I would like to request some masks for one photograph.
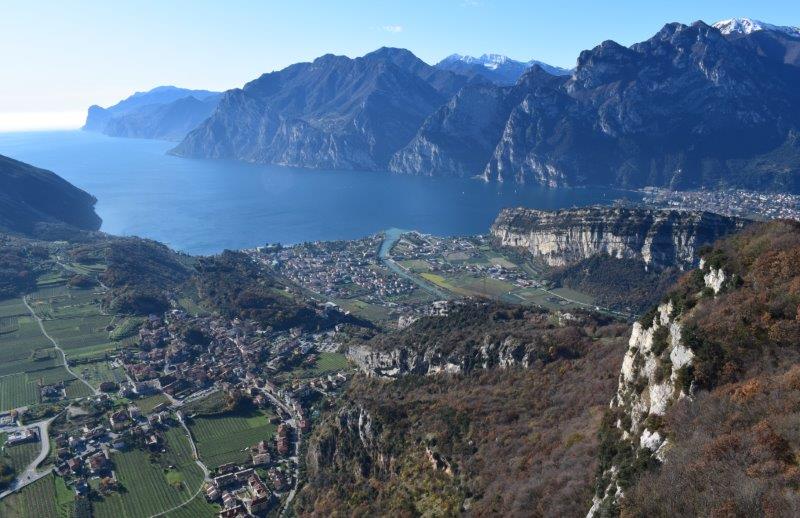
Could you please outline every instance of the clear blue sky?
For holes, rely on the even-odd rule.
[[[749,17],[780,25],[800,25],[800,0],[753,0],[591,1],[434,0],[242,1],[66,1],[4,0],[0,12],[0,47],[3,51],[0,87],[0,130],[22,127],[79,125],[82,112],[91,104],[109,105],[137,90],[144,90],[163,84],[220,90],[239,86],[262,73],[328,53],[358,56],[384,45],[407,48],[431,64],[452,53],[477,55],[488,52],[498,52],[520,60],[535,59],[571,68],[579,52],[609,38],[626,45],[648,38],[669,21],[688,23],[701,18],[708,23],[731,17]]]

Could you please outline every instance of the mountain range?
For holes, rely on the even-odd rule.
[[[449,71],[472,78],[481,77],[501,86],[509,86],[514,84],[526,71],[534,66],[538,66],[552,75],[569,75],[571,71],[560,67],[549,65],[540,61],[532,60],[525,62],[514,60],[499,54],[484,54],[479,57],[475,57],[456,54],[452,54],[436,64],[437,68]]]
[[[215,110],[209,107],[218,97],[207,97],[208,117],[194,125],[201,117],[179,124],[167,116],[180,131],[156,131],[147,110],[177,112],[172,101],[153,108],[138,107],[131,115],[116,106],[89,116],[87,129],[101,122],[106,133],[145,136],[159,133],[175,136],[196,125],[171,152],[175,155],[198,158],[221,158],[322,169],[385,170],[405,174],[477,177],[492,181],[559,186],[599,185],[634,188],[650,185],[678,188],[733,187],[800,192],[800,30],[746,19],[732,19],[709,25],[699,21],[689,25],[670,23],[646,41],[626,47],[609,40],[581,53],[571,72],[537,62],[523,63],[490,53],[479,58],[454,55],[431,67],[405,49],[383,48],[359,58],[329,55],[268,74],[220,95]]]
[[[192,90],[170,86],[160,86],[146,92],[138,92],[114,105],[107,108],[94,105],[89,108],[84,130],[96,131],[111,136],[158,139],[179,141],[190,131],[213,113],[220,98],[220,93],[203,90]]]

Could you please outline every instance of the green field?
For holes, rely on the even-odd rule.
[[[388,320],[390,317],[388,309],[380,305],[374,304],[357,299],[337,299],[333,301],[343,309],[343,310],[348,311],[358,316],[374,322],[379,322]]]
[[[23,406],[27,406],[35,404],[39,402],[39,396],[38,389],[35,383],[29,380],[27,375],[23,373],[10,375],[0,378],[0,410],[4,411]]]
[[[349,366],[346,356],[339,353],[321,352],[318,356],[317,360],[312,367],[303,366],[295,369],[291,372],[291,376],[296,378],[309,377],[314,377],[333,372],[336,372],[347,369]]]
[[[149,453],[139,450],[135,450],[114,454],[112,458],[118,478],[125,490],[93,502],[94,514],[96,518],[117,518],[121,517],[134,518],[151,516],[187,502],[199,489],[203,480],[202,470],[196,465],[192,457],[190,445],[183,429],[176,426],[165,433],[166,453],[151,457]],[[196,513],[191,516],[213,516],[216,507],[207,504],[203,498],[196,498],[187,507]]]
[[[132,403],[138,407],[144,414],[148,414],[157,406],[163,403],[169,404],[170,400],[163,394],[158,394],[146,397],[134,400]]]
[[[32,307],[44,320],[45,329],[55,339],[70,358],[104,357],[106,352],[114,351],[118,344],[110,339],[108,328],[112,323],[113,317],[102,313],[99,300],[101,295],[92,290],[72,289],[38,290]]]
[[[209,469],[214,469],[219,466],[230,462],[243,463],[249,458],[248,448],[263,440],[271,440],[277,427],[269,423],[268,416],[257,410],[245,412],[229,412],[217,415],[197,417],[191,420],[189,425],[196,442],[199,455]]]
[[[424,260],[414,259],[408,260],[398,261],[399,265],[408,270],[415,272],[427,272],[431,270],[431,264]]]
[[[18,473],[25,469],[36,457],[41,450],[41,442],[19,444],[14,446],[5,446],[6,434],[0,434],[0,444],[4,445],[2,449],[2,458],[8,462],[14,469]]]
[[[71,399],[84,397],[91,396],[93,393],[84,383],[79,380],[75,379],[67,384],[66,391],[66,396]]]
[[[71,496],[72,492],[67,493],[67,488],[63,486],[63,481],[51,474],[25,487],[20,491],[0,500],[0,516],[12,518],[27,518],[31,517],[42,518],[67,518],[71,516],[73,508],[73,502]],[[58,487],[59,483],[63,487]]]
[[[80,363],[71,367],[74,371],[96,388],[103,382],[108,381],[119,383],[125,381],[126,377],[123,370],[118,367],[111,367],[107,361],[100,360],[87,363]]]
[[[203,495],[199,495],[183,506],[163,515],[167,518],[212,518],[216,516],[218,511],[217,506],[207,503]]]
[[[215,414],[223,411],[227,401],[226,393],[220,390],[215,390],[204,397],[190,402],[183,406],[183,410],[186,415],[201,414]]]
[[[430,282],[446,290],[459,295],[465,296],[469,296],[472,294],[469,291],[459,288],[446,279],[440,275],[432,273],[426,272],[420,274],[421,277]]]

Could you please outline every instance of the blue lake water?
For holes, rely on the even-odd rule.
[[[551,189],[492,184],[470,179],[416,177],[375,172],[327,171],[239,163],[231,161],[182,159],[165,154],[174,143],[150,140],[114,138],[82,131],[0,133],[0,154],[53,171],[98,198],[96,209],[103,220],[102,230],[116,235],[136,235],[151,238],[188,253],[204,254],[277,242],[288,244],[306,241],[359,238],[393,227],[441,235],[485,234],[500,209],[511,205],[550,209],[610,202],[618,198],[639,199],[638,193],[605,189]]]

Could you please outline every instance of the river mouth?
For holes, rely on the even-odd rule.
[[[616,200],[640,201],[640,193],[603,188],[557,189],[489,183],[471,178],[436,178],[372,172],[310,170],[218,160],[198,160],[175,157],[166,153],[173,143],[153,140],[115,138],[83,131],[0,133],[0,153],[54,172],[98,198],[96,209],[103,220],[102,231],[117,235],[135,235],[160,241],[189,254],[215,254],[227,249],[251,248],[269,243],[293,244],[306,241],[355,239],[396,227],[444,236],[486,233],[498,212],[504,207],[519,206],[548,209],[612,203]]]

